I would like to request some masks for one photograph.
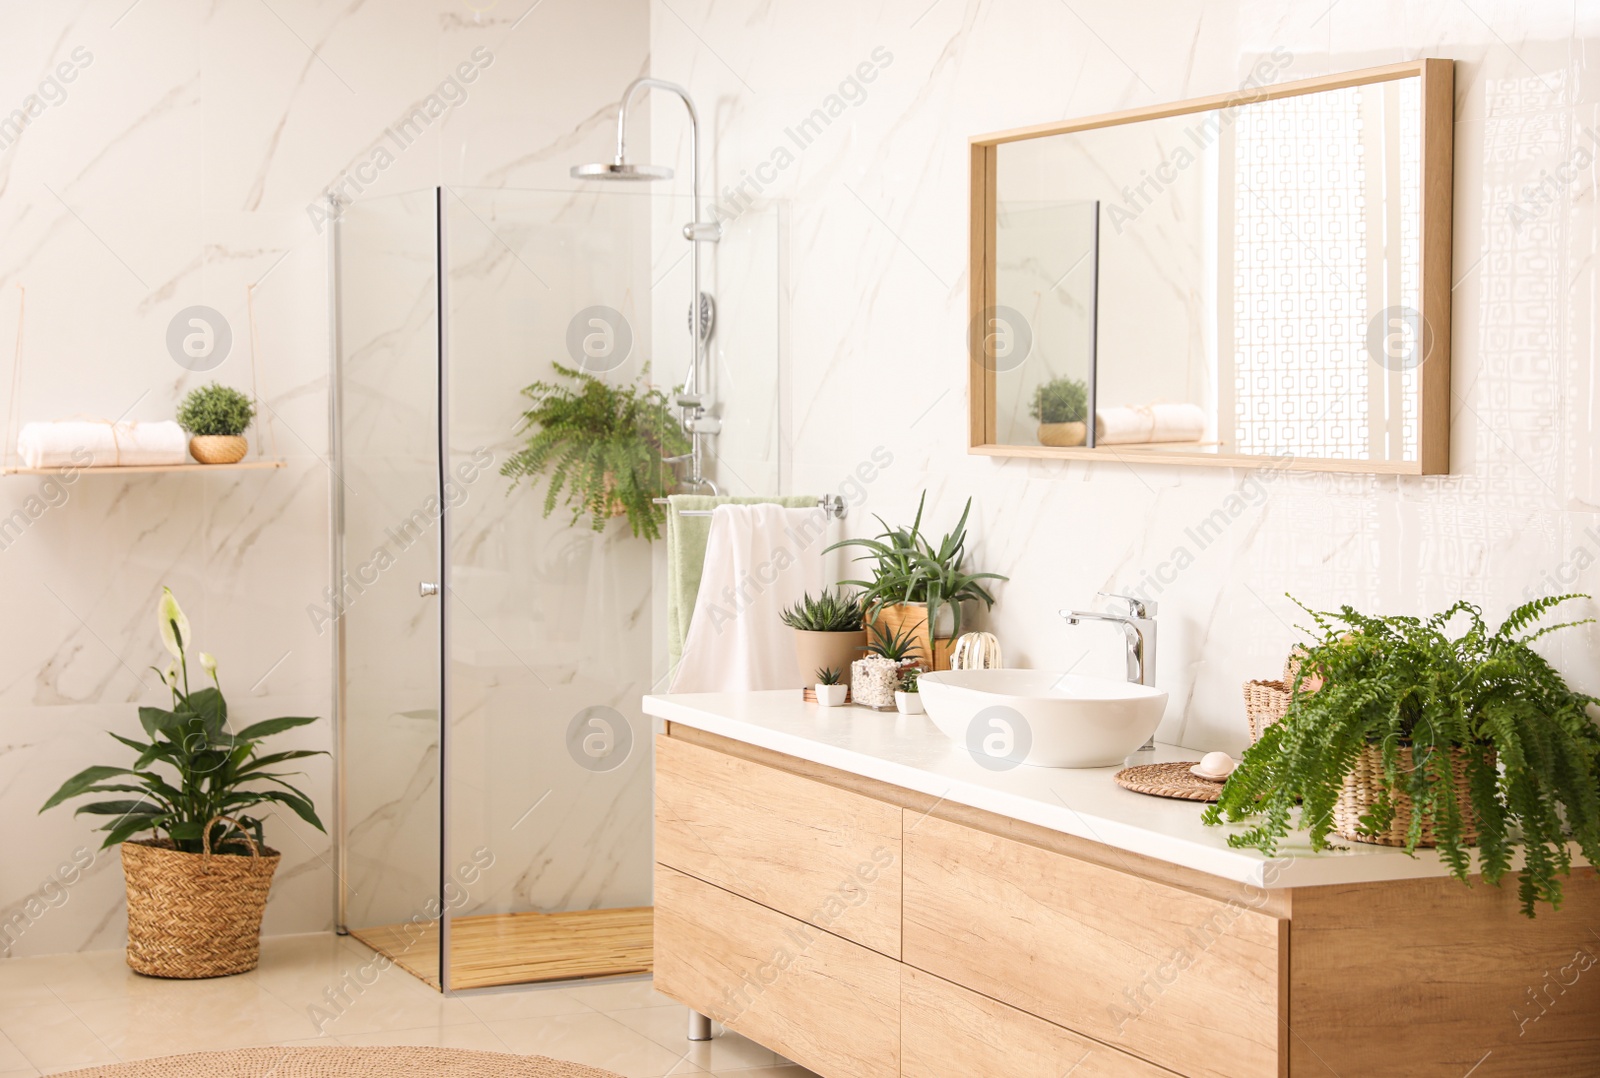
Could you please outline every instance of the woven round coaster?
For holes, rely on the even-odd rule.
[[[1217,802],[1223,783],[1209,781],[1195,776],[1190,770],[1198,761],[1190,761],[1136,766],[1119,771],[1114,777],[1118,785],[1135,792],[1156,796],[1205,802]]]

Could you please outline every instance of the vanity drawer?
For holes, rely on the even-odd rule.
[[[655,783],[656,861],[898,959],[901,945],[901,809],[896,806],[705,747],[664,736],[657,739]]]
[[[1003,1075],[1009,1078],[1108,1078],[1173,1078],[1172,1072],[905,965],[902,969],[902,1078],[968,1078],[975,1075]]]
[[[1288,922],[1254,910],[1239,902],[1225,902],[929,816],[905,834],[904,962],[1185,1075],[1210,1078],[1274,1078],[1286,1064],[1280,1035]]]
[[[660,991],[827,1078],[898,1078],[900,1071],[900,965],[892,959],[659,864],[655,872],[654,986]]]

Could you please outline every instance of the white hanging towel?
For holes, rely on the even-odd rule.
[[[36,422],[24,425],[19,435],[18,450],[25,467],[32,468],[179,465],[187,462],[188,435],[180,425],[172,421],[151,422],[71,420],[45,423]]]
[[[669,692],[742,692],[803,687],[805,680],[798,666],[791,629],[780,620],[780,613],[808,592],[819,593],[826,583],[822,550],[830,543],[830,519],[821,508],[797,509],[768,504],[719,506],[713,511],[701,580],[682,655]]]

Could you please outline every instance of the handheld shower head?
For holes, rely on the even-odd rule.
[[[575,166],[570,169],[570,176],[575,179],[586,179],[632,181],[653,181],[673,178],[674,172],[670,167],[645,164],[641,165],[620,160],[609,163],[594,163]]]

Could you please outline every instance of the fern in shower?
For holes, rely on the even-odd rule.
[[[571,510],[574,527],[586,517],[594,531],[602,531],[613,517],[626,517],[633,536],[659,539],[665,511],[653,501],[672,492],[677,476],[664,458],[686,454],[690,447],[665,395],[642,380],[632,384],[611,384],[589,373],[555,364],[554,370],[568,381],[562,383],[536,382],[521,391],[533,404],[523,415],[523,433],[531,432],[525,446],[502,465],[501,474],[513,480],[513,489],[522,479],[548,478],[542,514],[548,518],[560,503]]]

